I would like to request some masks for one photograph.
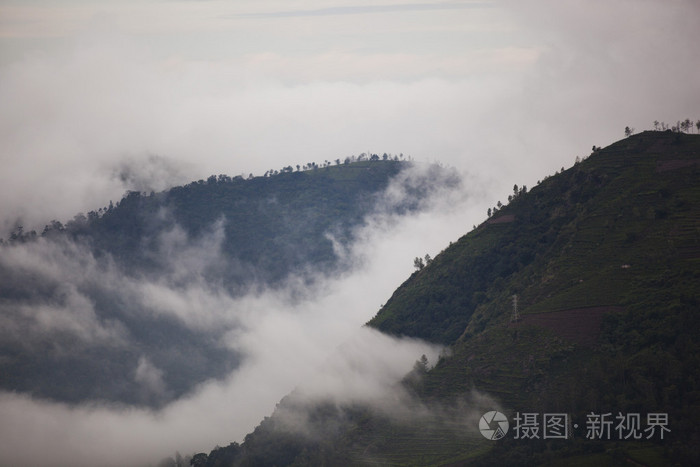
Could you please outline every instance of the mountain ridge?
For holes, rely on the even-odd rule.
[[[669,132],[643,132],[594,151],[591,156],[523,193],[516,188],[512,201],[411,275],[394,293],[368,325],[391,335],[417,337],[444,344],[448,349],[428,372],[418,370],[420,378],[408,378],[404,384],[414,396],[416,406],[462,407],[466,399],[483,411],[499,409],[512,420],[518,412],[565,412],[579,424],[571,439],[549,441],[506,438],[497,442],[485,440],[477,431],[479,413],[465,413],[462,425],[444,424],[439,439],[454,439],[451,443],[437,443],[421,422],[403,422],[384,418],[370,408],[336,406],[317,422],[321,428],[335,419],[345,421],[324,440],[309,440],[275,428],[275,414],[247,437],[244,443],[213,451],[205,465],[254,465],[261,448],[268,450],[268,459],[288,459],[286,465],[486,465],[496,462],[505,465],[615,465],[625,458],[644,465],[696,464],[700,461],[699,432],[693,421],[700,417],[699,341],[700,207],[700,136]],[[639,441],[588,439],[584,420],[592,413],[666,413],[671,436]],[[474,390],[491,395],[492,400],[474,398]],[[513,296],[517,296],[519,319],[514,315]]]

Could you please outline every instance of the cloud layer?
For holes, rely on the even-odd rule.
[[[355,234],[356,241],[339,251],[353,268],[342,274],[273,289],[257,288],[255,293],[234,297],[206,279],[206,269],[219,260],[223,223],[214,223],[207,234],[192,239],[176,226],[159,238],[165,274],[156,275],[127,274],[106,257],[97,259],[84,245],[42,238],[34,242],[4,245],[0,262],[4,276],[12,279],[3,285],[3,344],[34,346],[26,352],[48,350],[61,364],[45,375],[53,386],[72,386],[67,373],[85,367],[83,353],[113,366],[113,374],[127,376],[122,382],[137,404],[168,404],[157,411],[96,402],[101,398],[121,398],[105,392],[114,386],[103,382],[79,382],[97,393],[77,394],[94,402],[67,405],[5,392],[0,400],[1,426],[0,463],[35,463],[45,465],[141,465],[180,452],[208,451],[215,445],[243,439],[282,397],[306,381],[316,397],[337,397],[339,402],[363,401],[389,391],[423,353],[435,361],[436,347],[421,342],[396,340],[361,327],[410,273],[413,256],[435,253],[479,217],[473,203],[481,195],[475,183],[466,191],[423,186],[426,167],[419,165],[413,171],[402,173],[388,189],[379,208]],[[423,209],[411,215],[392,214],[394,207],[406,201],[408,192],[427,190],[433,195],[423,199]],[[434,226],[446,224],[447,219],[463,221],[435,234]],[[182,395],[182,377],[199,384]]]
[[[496,178],[491,196],[507,191],[514,182],[527,184],[587,153],[592,144],[603,145],[622,137],[623,127],[650,128],[653,120],[696,119],[698,70],[692,45],[700,9],[694,1],[678,0],[666,6],[650,1],[594,5],[588,3],[539,1],[526,7],[517,2],[460,3],[464,8],[443,11],[441,3],[426,3],[427,12],[402,11],[403,3],[386,2],[393,12],[282,18],[245,17],[239,15],[275,13],[282,4],[238,3],[235,8],[216,2],[145,3],[123,5],[105,1],[92,6],[78,3],[63,9],[40,4],[32,8],[5,6],[6,24],[25,28],[0,41],[10,58],[1,63],[0,159],[2,163],[0,209],[5,231],[20,222],[33,229],[120,198],[125,189],[157,189],[214,174],[260,174],[269,169],[372,151],[410,154],[425,161],[435,159]],[[46,40],[19,19],[31,17],[56,27],[61,40]],[[282,7],[297,12],[314,11],[317,3],[300,2]],[[363,12],[369,4],[356,4]]]

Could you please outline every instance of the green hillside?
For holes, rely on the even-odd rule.
[[[416,407],[437,407],[434,418],[399,421],[385,418],[368,408],[336,407],[344,428],[331,430],[325,440],[293,439],[275,424],[275,415],[261,424],[243,443],[213,452],[208,465],[622,465],[700,465],[700,287],[700,136],[669,132],[641,132],[595,152],[583,161],[543,181],[528,192],[516,187],[512,201],[474,230],[460,238],[402,284],[368,325],[393,335],[418,337],[447,345],[445,353],[421,379],[407,378],[404,386],[414,394]],[[475,430],[481,413],[501,409],[512,423],[517,413],[567,413],[571,422],[569,439],[515,439],[512,431],[499,441],[486,440]],[[641,429],[647,428],[647,414],[662,413],[668,416],[666,436],[621,439],[617,436],[587,440],[588,414],[641,414]],[[273,462],[256,462],[261,446],[282,456]],[[233,451],[226,464],[215,460]],[[329,423],[325,417],[318,417],[319,427]],[[514,295],[519,318],[514,320]]]

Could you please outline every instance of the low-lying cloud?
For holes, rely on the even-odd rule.
[[[0,463],[55,465],[144,465],[176,452],[191,453],[242,440],[292,389],[303,386],[310,398],[335,397],[339,403],[365,400],[388,393],[423,353],[435,362],[439,348],[423,342],[395,339],[361,327],[411,272],[413,257],[436,253],[481,218],[479,204],[483,194],[477,183],[430,189],[418,182],[432,169],[419,164],[389,187],[381,205],[354,234],[355,241],[343,248],[344,263],[352,267],[342,273],[299,282],[291,278],[287,285],[273,289],[258,287],[244,296],[233,296],[216,281],[206,280],[219,266],[224,218],[193,238],[176,226],[164,231],[156,244],[163,275],[122,270],[109,256],[96,257],[85,244],[47,238],[1,246],[0,267],[7,278],[3,290],[3,344],[19,343],[46,351],[60,365],[45,377],[58,378],[56,384],[80,383],[80,376],[69,372],[84,362],[105,362],[131,396],[121,403],[119,388],[102,381],[81,383],[92,391],[77,391],[69,403],[58,403],[22,392],[4,393],[0,399]],[[411,214],[390,213],[410,192],[425,190],[422,209]]]

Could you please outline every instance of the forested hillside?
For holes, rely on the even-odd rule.
[[[381,202],[381,192],[407,162],[388,160],[376,160],[298,171],[282,171],[270,176],[244,178],[220,175],[158,193],[128,192],[120,202],[83,215],[79,214],[65,225],[55,220],[44,229],[41,236],[50,238],[65,233],[70,239],[88,244],[97,255],[108,254],[124,267],[156,272],[163,266],[162,247],[159,243],[164,233],[177,229],[191,239],[202,238],[217,228],[222,229],[221,249],[227,260],[221,280],[227,287],[241,291],[253,281],[261,281],[267,286],[283,280],[291,273],[300,274],[311,265],[315,269],[328,270],[333,268],[339,258],[334,254],[332,240],[347,245],[353,228],[361,223],[364,217]],[[428,186],[422,192],[414,190],[402,206],[392,206],[397,210],[415,209]],[[24,233],[13,237],[25,240],[36,237],[36,233]]]
[[[520,465],[698,465],[700,461],[700,371],[700,136],[668,131],[654,131],[634,135],[595,152],[569,169],[547,178],[529,191],[516,186],[509,204],[491,213],[486,221],[424,265],[417,262],[417,271],[396,291],[368,325],[392,335],[418,337],[447,346],[438,362],[420,362],[396,390],[397,397],[410,394],[409,409],[394,417],[371,405],[338,405],[321,401],[301,407],[293,394],[240,445],[234,444],[198,458],[202,465]],[[516,439],[512,431],[499,441],[486,440],[477,430],[479,418],[486,410],[501,410],[512,421],[520,413],[567,413],[571,420],[568,439]],[[626,439],[620,431],[596,438],[586,429],[589,414],[640,415],[640,432]],[[321,436],[311,437],[285,425],[283,414],[290,410],[303,411]],[[646,430],[649,414],[666,414],[668,430],[663,438]]]
[[[403,176],[410,163],[396,160],[368,160],[295,171],[290,170],[250,178],[219,176],[156,193],[129,192],[120,201],[64,223],[55,220],[40,233],[18,230],[0,246],[0,383],[2,389],[65,402],[101,401],[159,407],[188,393],[207,380],[226,377],[244,358],[227,339],[227,334],[238,327],[242,311],[236,300],[246,293],[307,283],[344,271],[351,266],[343,261],[343,250],[352,244],[355,232],[373,213],[401,214],[419,209],[432,191],[460,183],[450,171],[437,167]],[[402,196],[387,198],[383,193],[393,183]]]

